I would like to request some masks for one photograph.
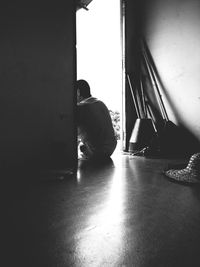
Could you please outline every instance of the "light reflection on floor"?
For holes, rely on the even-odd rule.
[[[79,169],[78,168],[76,177],[77,179],[77,183],[80,184],[81,182],[81,173]]]
[[[123,236],[124,208],[124,181],[122,178],[120,165],[114,172],[112,179],[108,185],[109,189],[105,195],[105,199],[102,199],[100,205],[99,204],[100,210],[97,212],[93,212],[86,222],[87,227],[78,235],[76,249],[77,254],[82,266],[103,266],[103,264],[111,264],[111,262],[113,267],[122,258],[123,248]],[[77,178],[79,181],[79,174]]]

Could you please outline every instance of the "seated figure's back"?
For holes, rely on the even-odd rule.
[[[78,103],[78,126],[79,134],[81,138],[83,143],[90,147],[90,148],[95,154],[96,152],[105,154],[110,155],[112,154],[115,148],[117,143],[113,127],[111,118],[108,109],[104,103],[96,98],[90,97]]]

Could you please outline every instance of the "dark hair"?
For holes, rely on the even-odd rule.
[[[91,95],[90,91],[90,87],[87,81],[83,80],[78,80],[76,84],[77,86],[77,91],[79,88],[80,92],[80,95],[85,98],[90,97]]]

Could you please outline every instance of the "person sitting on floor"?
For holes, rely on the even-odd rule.
[[[79,148],[82,153],[83,157],[89,159],[105,159],[110,157],[116,148],[117,142],[110,114],[108,109],[106,105],[101,101],[91,95],[89,83],[84,80],[77,80],[77,118],[78,130]]]

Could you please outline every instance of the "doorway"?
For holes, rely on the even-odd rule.
[[[122,104],[123,100],[122,83],[122,58],[121,25],[121,0],[93,0],[88,7],[89,10],[81,9],[76,13],[77,51],[77,79],[84,79],[88,81],[91,87],[91,94],[103,101],[107,106],[110,112],[118,142],[118,151],[122,150],[122,130],[123,126],[122,119]]]

